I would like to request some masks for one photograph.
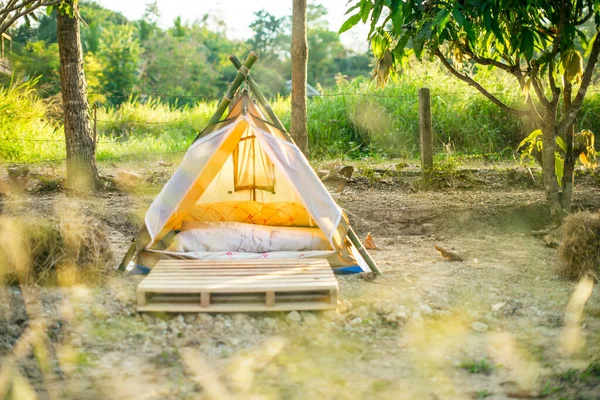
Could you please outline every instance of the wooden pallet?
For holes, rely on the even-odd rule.
[[[327,260],[227,260],[223,261],[201,260],[160,260],[137,288],[138,311],[175,312],[231,312],[305,310],[323,310],[337,307],[338,283]]]

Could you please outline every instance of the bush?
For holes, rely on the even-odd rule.
[[[584,212],[578,212],[567,217],[563,225],[563,240],[560,246],[558,254],[560,259],[559,268],[559,273],[566,278],[573,280],[577,280],[587,274],[594,276],[597,280],[600,275],[600,213]]]
[[[0,237],[0,283],[44,284],[49,285],[53,284],[68,285],[80,282],[93,282],[104,279],[113,269],[114,258],[106,231],[98,222],[88,217],[70,217],[55,219],[20,217],[0,217],[0,231],[6,233]]]

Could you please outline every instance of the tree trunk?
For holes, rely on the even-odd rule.
[[[292,80],[291,101],[292,105],[291,116],[291,135],[298,146],[307,157],[309,153],[308,144],[307,121],[307,101],[306,97],[307,75],[307,67],[308,51],[306,25],[306,0],[293,0],[292,23],[292,49],[291,53],[292,69]]]
[[[87,190],[100,187],[100,181],[95,161],[95,144],[91,136],[90,121],[88,112],[87,87],[84,74],[82,49],[78,16],[79,10],[77,3],[72,0],[68,0],[69,5],[73,8],[73,17],[59,12],[57,18],[57,36],[60,58],[61,89],[64,109],[64,123],[67,159],[67,184],[70,189]]]
[[[570,212],[574,182],[574,171],[577,158],[573,152],[573,147],[575,123],[574,121],[570,126],[568,126],[564,135],[566,146],[564,166],[563,185],[563,190],[561,194],[561,206],[564,212]],[[567,113],[572,104],[572,85],[568,80],[565,73],[564,82],[565,82],[564,87],[563,99],[564,103],[564,112]]]
[[[553,122],[549,124],[546,124],[542,130],[542,161],[543,183],[546,195],[546,197],[552,217],[560,221],[563,213],[560,198],[560,194],[555,167],[555,150],[556,144],[554,118],[551,117],[546,120]]]

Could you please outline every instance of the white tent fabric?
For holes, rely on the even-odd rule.
[[[235,196],[227,197],[232,190],[225,182],[220,186],[218,177],[240,139],[249,130],[254,134],[262,149],[274,165],[277,172],[283,179],[276,180],[275,200],[300,200],[335,249],[343,241],[337,236],[342,214],[342,210],[335,202],[321,182],[298,147],[259,128],[248,115],[241,115],[226,126],[200,139],[190,147],[179,167],[152,204],[145,217],[146,226],[152,242],[161,238],[172,223],[182,217],[188,208],[200,200],[206,202],[218,200],[223,201],[227,199],[234,200]],[[205,192],[210,196],[206,199],[202,198]]]

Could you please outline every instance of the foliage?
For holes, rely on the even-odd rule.
[[[115,26],[106,30],[100,42],[100,59],[104,67],[102,76],[103,88],[107,91],[115,94],[121,96],[132,91],[136,82],[136,78],[141,50],[139,43],[135,37],[133,27],[126,25],[121,26]],[[112,102],[117,104],[121,102],[122,97],[111,97]]]
[[[558,218],[570,209],[575,158],[570,154],[573,143],[572,126],[580,110],[600,55],[600,40],[596,40],[600,26],[600,3],[593,0],[569,0],[563,1],[541,0],[431,1],[413,0],[357,0],[347,11],[352,14],[340,29],[340,33],[361,22],[365,23],[370,20],[369,38],[373,52],[378,61],[374,73],[380,85],[397,76],[395,68],[412,53],[421,60],[425,50],[440,60],[448,71],[456,77],[474,87],[493,103],[505,111],[529,120],[533,127],[541,130],[544,144],[542,162],[546,195],[553,216]],[[504,102],[473,77],[473,71],[484,67],[503,72],[514,79],[514,87],[520,89],[525,97],[517,108]],[[563,140],[565,157],[562,163],[556,155],[555,142],[558,136]],[[584,57],[587,63],[584,70]],[[532,90],[536,97],[534,102]]]
[[[287,93],[286,82],[291,79],[290,44],[290,16],[276,17],[265,10],[257,12],[251,26],[254,35],[245,42],[227,37],[228,28],[216,13],[209,13],[194,22],[184,23],[181,18],[176,18],[168,29],[162,29],[157,25],[160,13],[156,2],[148,3],[142,19],[131,22],[121,14],[104,8],[94,1],[81,1],[80,13],[82,18],[81,33],[84,52],[94,65],[86,70],[102,72],[88,78],[88,85],[96,93],[111,92],[115,97],[92,95],[89,100],[119,105],[131,91],[185,95],[190,97],[163,96],[163,100],[180,106],[191,105],[199,98],[220,98],[237,72],[227,57],[234,52],[241,58],[252,48],[260,53],[261,67],[253,70],[254,79],[264,88],[265,95],[272,97]],[[353,77],[369,74],[370,58],[365,54],[356,54],[343,48],[337,34],[329,29],[325,7],[317,4],[308,4],[308,38],[311,48],[308,71],[309,82],[313,85],[332,86],[337,72]],[[56,41],[56,7],[39,16],[38,23],[20,25],[12,30],[15,58],[22,60],[14,68],[17,77],[43,75],[39,82],[45,85],[51,82],[54,86],[51,92],[41,91],[42,96],[55,95],[60,88],[53,83],[58,75],[58,54],[52,54]],[[30,42],[42,42],[36,52],[26,49]],[[50,54],[54,56],[52,62],[40,59]],[[44,64],[43,71],[36,71]],[[173,74],[174,69],[181,73]]]
[[[575,145],[571,151],[576,155],[582,165],[593,170],[597,166],[596,162],[597,154],[595,147],[595,137],[592,131],[585,129],[575,134],[574,141]],[[540,162],[543,149],[542,130],[536,129],[520,142],[518,149],[521,149],[521,163],[528,158],[532,158]],[[556,139],[555,164],[555,173],[558,185],[562,187],[565,164],[565,156],[567,152],[567,145],[559,135]]]

